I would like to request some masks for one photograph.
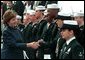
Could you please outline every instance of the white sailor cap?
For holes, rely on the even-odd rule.
[[[54,4],[49,4],[47,5],[47,9],[59,9],[59,8],[58,4],[52,3]]]
[[[63,13],[63,11],[62,11],[58,13],[58,16],[56,16],[56,19],[67,20],[72,20],[72,18],[70,14],[68,13]]]
[[[80,28],[79,27],[77,21],[71,20],[64,20],[63,23],[63,27],[62,25],[61,30],[64,29],[72,29],[72,30]]]
[[[35,10],[45,10],[46,9],[45,6],[40,5],[36,7]]]
[[[71,20],[64,20],[64,22],[63,20],[64,24],[73,25],[78,25],[77,21]]]
[[[33,10],[27,10],[27,13],[30,15],[35,15],[35,11]]]
[[[29,14],[30,10],[27,10],[26,13]]]
[[[19,19],[23,18],[19,15],[16,15],[17,20],[18,19]]]
[[[58,13],[58,15],[67,16],[71,16],[71,14],[69,13],[65,13],[62,11]]]
[[[84,16],[84,13],[82,12],[77,12],[79,13],[74,13],[73,17],[82,16]]]

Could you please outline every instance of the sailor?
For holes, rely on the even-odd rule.
[[[67,41],[64,43],[59,56],[59,59],[84,59],[83,54],[83,48],[77,41],[77,37],[76,36],[77,34],[75,33],[79,31],[79,27],[77,21],[70,20],[72,21],[68,20],[64,20],[64,22],[62,23],[64,23],[62,27],[61,28],[61,37]]]
[[[76,13],[75,13],[73,17],[74,17],[74,21],[75,19],[78,23],[80,29],[79,40],[78,40],[80,44],[84,47],[84,12],[78,12]]]
[[[46,19],[47,22],[44,27],[42,32],[41,39],[43,39],[46,43],[47,44],[42,44],[42,45],[39,51],[38,52],[38,58],[40,59],[44,59],[44,57],[48,55],[49,56],[50,55],[52,57],[48,57],[52,59],[54,58],[54,54],[51,48],[50,49],[51,42],[52,44],[52,40],[55,36],[55,33],[57,33],[57,26],[54,20],[54,19],[57,15],[59,11],[59,9],[58,5],[53,3],[54,4],[48,4],[47,7],[47,14],[48,12],[47,16],[48,15]]]

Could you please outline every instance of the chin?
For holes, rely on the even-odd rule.
[[[63,40],[64,39],[66,38],[62,36]]]
[[[14,26],[16,26],[15,24]]]

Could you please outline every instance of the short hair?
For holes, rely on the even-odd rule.
[[[4,13],[3,18],[3,22],[5,25],[9,25],[6,23],[9,22],[12,18],[16,17],[16,13],[13,12],[13,10],[8,10]]]

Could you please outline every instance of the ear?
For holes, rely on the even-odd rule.
[[[74,34],[74,31],[72,30],[70,30],[70,34]]]

